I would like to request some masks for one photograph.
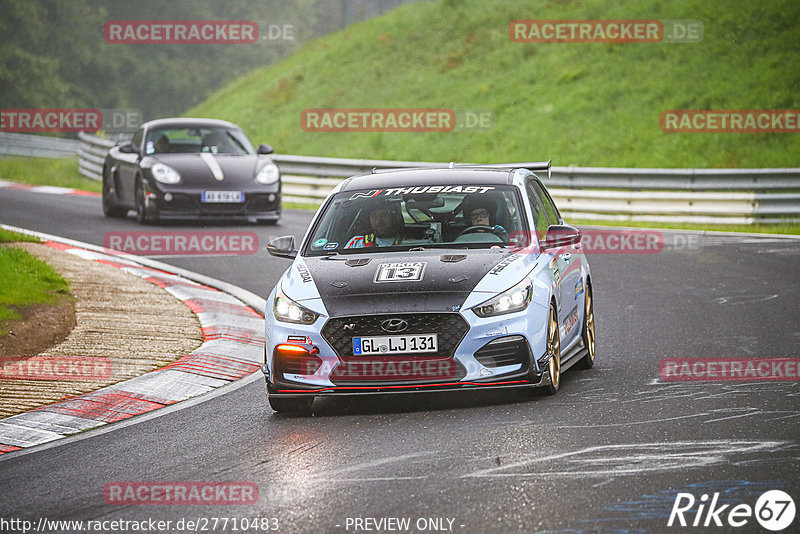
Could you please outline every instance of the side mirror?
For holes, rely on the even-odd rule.
[[[257,148],[257,153],[261,155],[267,155],[273,153],[274,151],[273,147],[267,144],[260,144]]]
[[[130,142],[129,142],[119,146],[119,151],[123,153],[130,154],[136,154],[138,153],[138,149]]]
[[[580,243],[582,234],[580,229],[567,225],[551,225],[548,229],[544,240],[541,245],[542,250],[559,247],[574,245]]]
[[[274,239],[269,242],[266,247],[268,253],[273,256],[291,259],[296,258],[298,252],[295,248],[295,237],[291,235],[286,236],[282,236]]]

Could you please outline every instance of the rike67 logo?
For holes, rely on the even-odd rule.
[[[796,508],[793,499],[786,493],[780,490],[770,490],[760,495],[753,506],[746,503],[719,505],[720,492],[715,492],[712,497],[704,493],[698,500],[692,493],[678,493],[668,520],[667,526],[694,527],[721,527],[725,525],[735,528],[749,526],[748,531],[753,531],[752,523],[753,517],[765,529],[772,531],[781,531],[793,524],[796,513]]]

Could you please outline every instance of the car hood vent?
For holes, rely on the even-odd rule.
[[[371,261],[371,258],[360,258],[356,259],[349,259],[345,261],[345,265],[349,266],[350,267],[358,267],[366,265]]]
[[[451,263],[459,262],[465,259],[466,259],[467,256],[462,254],[458,254],[454,255],[442,255],[440,258],[442,262]]]

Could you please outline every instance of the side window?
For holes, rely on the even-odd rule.
[[[532,186],[537,195],[541,200],[550,225],[557,225],[560,221],[560,216],[551,198],[538,181],[532,179],[528,182],[530,186]]]
[[[131,141],[133,146],[138,150],[140,150],[143,136],[143,128],[142,130],[141,128],[137,130],[133,136],[132,141]]]
[[[535,190],[533,180],[528,180],[526,184],[526,189],[533,213],[534,223],[538,239],[541,240],[545,239],[546,232],[549,225],[547,216],[546,216],[544,207],[540,199]]]

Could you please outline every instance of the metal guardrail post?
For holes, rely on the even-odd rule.
[[[102,181],[102,169],[106,154],[111,147],[115,146],[115,142],[92,135],[81,132],[78,135],[80,144],[78,151],[78,161],[79,173],[90,179],[98,181]]]

